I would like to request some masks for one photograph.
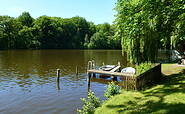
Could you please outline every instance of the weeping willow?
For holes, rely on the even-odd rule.
[[[180,15],[179,14],[178,19],[175,25],[175,29],[172,33],[171,40],[171,44],[172,48],[174,48],[178,50],[181,54],[183,54],[185,49],[185,30],[184,32],[185,24],[185,11]]]
[[[161,13],[160,12],[156,12],[156,10],[159,11],[159,2],[155,2],[148,0],[142,0],[144,1],[138,0],[118,0],[116,8],[114,8],[118,11],[116,22],[118,28],[117,35],[122,38],[122,45],[123,53],[126,53],[127,57],[128,60],[132,63],[136,63],[145,61],[154,62],[155,62],[157,54],[158,47],[160,42],[160,38],[159,38],[157,26],[159,21],[158,22],[159,17],[157,13]]]
[[[180,0],[125,0],[118,0],[116,6],[115,10],[117,11],[116,19],[115,21],[117,26],[117,30],[116,37],[118,37],[122,39],[122,46],[123,54],[127,56],[128,61],[132,63],[139,63],[147,61],[150,62],[156,62],[158,52],[158,48],[169,49],[180,44],[178,39],[185,39],[185,31],[182,36],[177,36],[181,33],[179,33],[180,28],[182,29],[184,27],[185,23],[183,25],[182,23],[179,16],[181,14],[185,11],[185,7],[179,7],[182,9],[184,8],[180,13],[176,13],[179,12],[179,8],[177,5],[185,6],[184,1]],[[178,23],[176,23],[176,21],[181,22],[181,26],[180,27]],[[176,33],[174,27],[176,24]],[[183,16],[180,17],[185,17],[185,15]],[[181,32],[183,31],[185,30],[181,30]],[[171,34],[173,33],[174,35]]]

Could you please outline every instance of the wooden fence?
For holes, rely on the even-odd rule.
[[[123,82],[122,85],[123,83],[122,87],[127,90],[139,90],[147,83],[152,83],[158,80],[162,77],[161,72],[161,64],[155,64],[157,65],[153,68],[147,71],[140,75],[135,77],[133,76],[125,76],[121,77],[121,78]]]

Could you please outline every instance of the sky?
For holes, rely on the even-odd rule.
[[[92,22],[95,24],[102,24],[105,22],[109,22],[107,23],[112,24],[115,19],[114,15],[116,14],[116,11],[112,9],[115,8],[115,2],[116,4],[117,0],[0,0],[0,15],[7,15],[12,17],[16,17],[20,16],[23,12],[29,12],[32,17],[36,19],[37,18],[44,15],[53,17],[70,18],[75,16],[79,16],[85,18],[87,21]]]

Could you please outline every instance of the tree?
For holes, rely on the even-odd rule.
[[[84,44],[84,48],[88,48],[88,44],[90,43],[89,39],[88,34],[85,35]]]
[[[33,25],[34,20],[29,13],[30,12],[23,12],[22,15],[19,16],[18,19],[21,23],[23,27],[24,26],[32,27]]]
[[[17,18],[15,18],[7,16],[0,16],[0,48],[3,49],[27,49],[31,48],[42,49],[79,49],[88,48],[89,45],[92,48],[115,48],[119,47],[120,43],[120,39],[113,37],[114,35],[115,30],[113,26],[107,23],[102,24],[98,25],[93,25],[95,24],[91,22],[87,22],[86,19],[78,16],[70,18],[51,17],[47,16],[40,16],[40,17],[36,19],[32,18],[29,12],[24,12]],[[103,43],[103,45],[99,44]]]
[[[185,6],[185,1],[183,0],[175,0],[172,5],[171,11],[172,15],[170,16],[177,17],[174,20],[174,29],[171,36],[171,42],[172,48],[174,48],[178,50],[181,54],[184,54],[185,46],[185,30],[184,32],[185,24],[185,9],[184,4]]]
[[[104,49],[120,49],[121,47],[121,40],[119,38],[115,38],[114,36],[115,30],[115,25],[111,25],[107,23],[102,23],[104,24],[100,24],[96,26],[96,33],[94,33],[94,35],[90,38],[90,42],[88,46],[89,48]]]
[[[88,48],[100,49],[104,49],[108,48],[108,44],[107,43],[108,37],[106,36],[107,35],[101,32],[96,32],[91,38],[90,42],[88,46]]]
[[[169,49],[171,48],[171,44],[173,44],[170,39],[173,32],[175,35],[174,30],[174,26],[176,25],[176,21],[180,19],[176,18],[183,13],[182,12],[185,10],[178,10],[179,8],[177,4],[181,4],[181,9],[184,5],[184,1],[180,0],[168,1],[170,0],[156,0],[158,1],[152,0],[118,0],[117,5],[115,9],[117,10],[116,20],[117,30],[116,37],[118,38],[122,38],[122,45],[123,53],[126,53],[128,60],[132,63],[143,62],[145,61],[154,62],[156,61],[157,53],[159,48]]]
[[[55,20],[54,20],[50,17],[46,16],[42,16],[40,17],[35,21],[35,25],[34,26],[37,30],[38,31],[37,34],[37,38],[41,45],[41,48],[48,49],[50,48],[51,49],[56,47],[55,31],[56,32]]]
[[[16,48],[17,47],[17,43],[16,43],[18,39],[18,33],[21,28],[21,26],[20,22],[16,19],[12,17],[6,16],[1,16],[0,19],[1,17],[0,21],[1,25],[0,23],[1,28],[0,26],[1,30],[1,40],[0,40],[2,43],[1,48],[10,49]]]
[[[83,18],[78,16],[71,18],[71,23],[74,23],[75,31],[74,29],[75,34],[73,38],[73,48],[83,48],[84,46],[84,42],[85,42],[84,40],[87,33],[88,35],[89,29],[90,27],[88,22]]]
[[[33,34],[35,30],[35,28],[31,27],[23,26],[23,29],[20,30],[18,34],[19,34],[19,39],[17,43],[18,44],[18,48],[23,49],[36,48],[36,49],[40,47],[40,46],[39,42],[35,39],[34,34]]]
[[[96,29],[97,27],[97,31],[107,33],[111,32],[110,31],[111,25],[110,24],[105,22],[105,23],[97,25]]]

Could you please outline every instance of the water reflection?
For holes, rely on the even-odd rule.
[[[87,76],[86,72],[87,62],[90,60],[95,60],[97,68],[101,66],[103,62],[106,64],[117,64],[118,61],[120,61],[123,67],[127,65],[127,61],[122,56],[120,50],[6,50],[4,51],[0,51],[0,96],[2,100],[0,100],[0,112],[5,113],[37,113],[35,112],[44,113],[48,112],[55,113],[76,113],[76,109],[80,109],[82,105],[80,98],[86,97],[88,89],[87,84]],[[100,99],[104,99],[103,94],[105,89],[105,85],[111,80],[92,78],[91,83],[91,89]],[[56,69],[61,69],[61,74],[59,83],[56,82],[57,74]],[[78,75],[76,75],[76,66],[78,66]]]

